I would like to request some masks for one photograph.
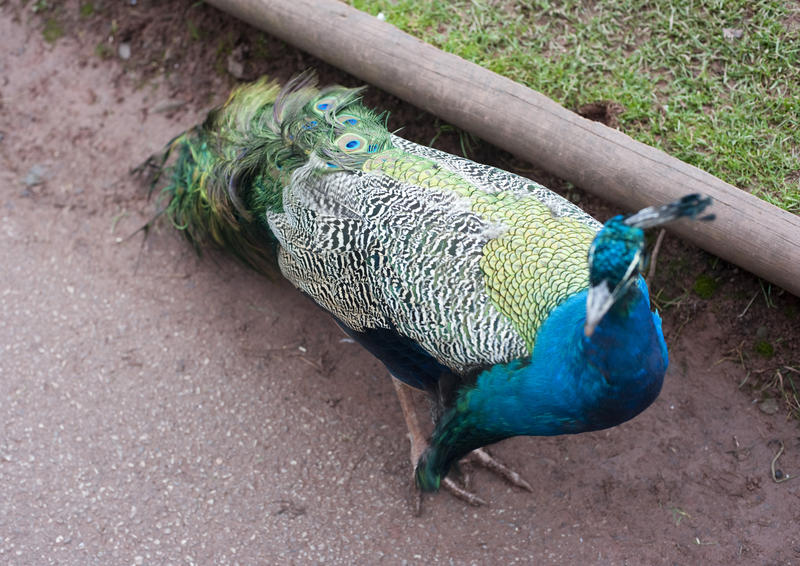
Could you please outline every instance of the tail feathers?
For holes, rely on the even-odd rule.
[[[181,230],[199,252],[208,244],[212,243],[236,255],[246,264],[258,271],[269,274],[274,273],[275,259],[273,238],[262,219],[249,210],[245,202],[250,199],[254,180],[247,180],[247,191],[243,192],[235,177],[226,175],[224,171],[226,164],[212,148],[214,143],[202,126],[188,131],[174,139],[168,146],[163,155],[163,164],[175,155],[174,163],[165,171],[170,176],[160,195],[163,211],[177,229]]]
[[[276,242],[267,225],[267,212],[283,212],[283,190],[292,182],[292,172],[307,164],[319,175],[357,169],[374,154],[391,147],[390,135],[385,126],[385,117],[367,109],[359,102],[362,89],[337,86],[317,89],[315,75],[309,71],[292,79],[284,88],[264,78],[234,90],[225,104],[210,112],[204,123],[175,138],[164,151],[152,187],[157,185],[160,177],[167,178],[161,193],[164,212],[198,249],[210,241],[236,254],[246,263],[260,271],[273,273]],[[303,186],[295,186],[292,191],[303,191]],[[148,166],[157,161],[151,157]]]
[[[162,210],[177,229],[181,230],[198,251],[208,244],[213,243],[236,255],[246,264],[260,272],[271,274],[275,271],[275,242],[265,222],[265,213],[267,209],[280,210],[283,177],[276,168],[274,156],[284,149],[278,126],[274,123],[272,110],[281,87],[263,79],[234,90],[225,105],[210,112],[205,122],[176,137],[168,144],[160,158],[160,165],[151,185],[151,191],[163,177],[166,181],[159,196]]]

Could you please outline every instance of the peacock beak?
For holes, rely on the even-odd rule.
[[[605,279],[596,285],[589,288],[586,303],[586,317],[584,329],[584,333],[588,337],[592,336],[598,324],[614,303],[614,298],[608,282]]]

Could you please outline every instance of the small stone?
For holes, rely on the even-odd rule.
[[[134,557],[134,564],[137,566],[141,566],[144,562],[144,557],[140,555],[138,555]]]
[[[242,79],[245,75],[245,49],[243,45],[238,45],[229,55],[226,62],[226,69],[235,79]]]
[[[227,64],[227,70],[234,78],[241,79],[244,75],[244,65],[241,61],[237,61],[232,55],[228,57]]]
[[[28,187],[39,185],[43,183],[46,175],[47,175],[47,170],[42,164],[36,164],[31,167],[29,171],[23,180],[23,183]]]
[[[769,398],[762,401],[759,405],[759,409],[764,413],[770,415],[776,414],[779,410],[779,406],[777,400],[773,398]]]
[[[130,59],[131,53],[131,46],[129,42],[124,42],[119,44],[118,51],[119,57],[124,60]]]

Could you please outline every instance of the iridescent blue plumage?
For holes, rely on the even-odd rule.
[[[595,238],[589,252],[589,289],[574,295],[552,311],[539,330],[530,359],[495,365],[478,375],[474,387],[463,389],[454,405],[439,421],[428,449],[422,457],[416,472],[417,481],[424,490],[435,490],[454,462],[475,448],[516,435],[548,436],[579,433],[612,427],[631,419],[648,407],[659,395],[668,364],[668,355],[658,312],[651,312],[647,285],[639,273],[644,263],[644,233],[640,226],[651,227],[683,217],[694,218],[710,204],[710,199],[690,195],[661,208],[647,208],[630,217],[617,216],[609,220]],[[712,220],[710,215],[701,219]]]
[[[659,315],[650,310],[648,290],[644,281],[635,269],[626,291],[611,307],[588,337],[584,330],[587,318],[587,291],[578,293],[553,310],[540,329],[531,358],[493,366],[478,376],[474,387],[463,391],[452,409],[440,419],[428,451],[423,455],[415,477],[424,490],[436,490],[453,463],[473,449],[513,436],[523,435],[544,436],[579,433],[612,427],[631,419],[650,405],[659,394],[668,364],[668,357]],[[632,260],[638,256],[644,233],[639,229],[620,227],[614,218],[598,235],[595,242],[603,252],[594,256],[590,278],[598,282],[615,281],[620,284]]]

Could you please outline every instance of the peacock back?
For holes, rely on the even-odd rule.
[[[336,87],[318,90],[306,75],[281,88],[264,80],[237,89],[223,107],[211,113],[203,125],[177,138],[170,147],[179,154],[166,189],[171,217],[195,242],[210,239],[235,251],[251,265],[262,266],[274,250],[281,273],[364,342],[375,338],[376,348],[411,347],[417,358],[433,357],[438,367],[460,374],[530,356],[541,324],[555,307],[590,285],[586,257],[600,224],[567,200],[528,179],[410,142],[387,131],[384,117],[362,106],[359,89]],[[415,386],[428,386],[424,377]]]

